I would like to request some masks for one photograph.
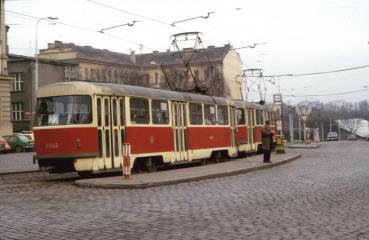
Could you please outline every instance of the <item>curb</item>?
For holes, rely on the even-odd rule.
[[[24,171],[5,172],[0,172],[0,176],[5,175],[20,174],[35,173],[42,172],[39,170],[26,170]]]
[[[192,182],[202,180],[209,179],[213,179],[223,177],[232,176],[246,173],[270,168],[284,164],[288,163],[301,157],[301,154],[297,154],[293,156],[278,162],[265,165],[232,171],[227,172],[213,173],[201,176],[192,177],[180,179],[168,180],[161,181],[155,182],[146,182],[134,184],[125,184],[105,183],[107,184],[99,183],[90,183],[83,180],[75,180],[74,184],[81,187],[97,188],[114,189],[142,189],[161,186]]]
[[[321,146],[320,145],[314,146],[298,146],[290,145],[292,146],[288,146],[288,148],[297,149],[317,149]]]

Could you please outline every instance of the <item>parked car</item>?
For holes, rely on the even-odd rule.
[[[7,152],[11,150],[11,147],[10,146],[4,138],[0,137],[0,152]]]
[[[35,147],[34,142],[24,135],[22,134],[16,133],[18,134],[7,135],[2,137],[7,141],[7,143],[10,145],[11,149],[16,151],[17,152],[29,151],[33,151]]]
[[[33,131],[22,131],[21,134],[25,135],[27,137],[31,140],[34,141],[34,136]]]
[[[338,136],[337,132],[328,132],[326,140],[329,141],[338,141]]]

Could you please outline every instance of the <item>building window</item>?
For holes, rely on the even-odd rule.
[[[96,69],[97,80],[100,81],[101,80],[100,77],[100,69]]]
[[[198,70],[194,70],[194,76],[195,80],[199,80],[199,71]]]
[[[24,75],[21,72],[19,73],[14,73],[10,75],[12,76],[11,83],[11,90],[12,92],[19,91],[23,91],[24,87],[24,83],[22,75]]]
[[[155,88],[160,88],[160,84],[159,73],[155,73]]]
[[[23,119],[24,118],[24,114],[23,103],[19,103],[20,102],[16,103],[12,103],[12,120],[14,121],[18,121]]]
[[[85,68],[85,80],[89,80],[88,72],[88,68]]]
[[[144,86],[149,86],[150,82],[150,75],[149,74],[145,74],[144,77],[143,87]]]
[[[77,75],[78,75],[77,69],[73,66],[67,66],[69,65],[65,66],[64,71],[64,77],[65,79],[71,81],[69,80],[73,80],[77,79]]]

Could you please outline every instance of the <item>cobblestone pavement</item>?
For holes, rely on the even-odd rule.
[[[227,239],[369,239],[369,142],[336,142],[321,145],[320,149],[309,149],[287,150],[301,152],[303,157],[286,165],[236,176],[139,190],[101,189],[82,188],[72,185],[75,175],[52,176],[35,173],[0,176],[0,239]]]

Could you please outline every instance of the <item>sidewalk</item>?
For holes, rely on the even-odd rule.
[[[310,142],[306,143],[302,142],[296,142],[288,144],[288,148],[309,148],[314,149],[319,148],[320,145],[319,142]]]
[[[23,153],[12,153],[0,154],[0,175],[7,174],[15,174],[20,173],[35,172],[39,171],[38,165],[37,164],[33,164],[33,158],[34,152],[27,152]]]
[[[266,164],[262,163],[262,155],[258,155],[241,159],[232,160],[216,164],[178,169],[151,173],[146,173],[131,175],[129,180],[124,180],[122,176],[118,176],[102,178],[81,179],[74,181],[76,185],[84,187],[101,188],[110,188],[131,189],[144,188],[167,185],[203,180],[241,174],[262,169],[265,169],[284,164],[299,158],[302,155],[293,153],[288,153],[284,154],[272,154],[272,163]]]

